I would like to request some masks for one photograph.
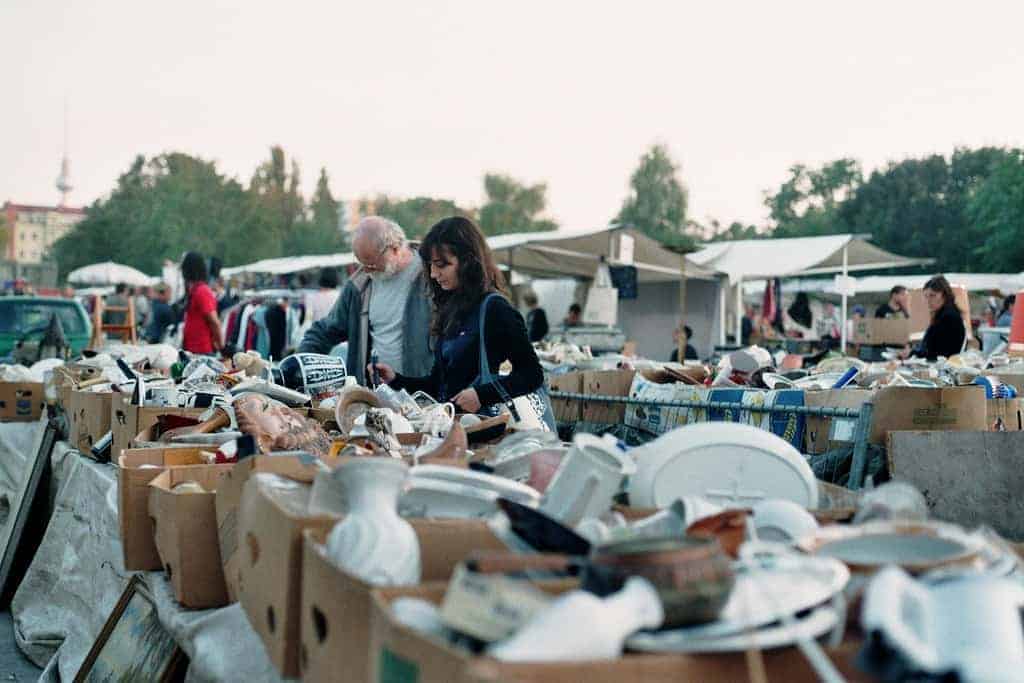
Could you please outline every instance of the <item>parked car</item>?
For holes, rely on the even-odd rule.
[[[53,315],[57,315],[72,355],[77,355],[89,345],[92,332],[92,325],[85,310],[77,300],[54,297],[0,296],[0,360],[9,358],[19,342],[40,341]]]

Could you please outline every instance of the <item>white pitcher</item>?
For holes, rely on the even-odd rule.
[[[540,506],[541,511],[569,526],[575,526],[586,517],[598,517],[611,508],[614,497],[619,491],[624,478],[635,471],[635,464],[616,444],[614,437],[607,435],[600,437],[586,433],[576,435],[572,446],[562,460],[545,493]]]

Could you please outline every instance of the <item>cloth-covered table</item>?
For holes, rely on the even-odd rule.
[[[56,443],[51,458],[55,493],[52,517],[32,564],[15,594],[12,604],[16,643],[31,661],[44,668],[40,681],[71,681],[121,594],[131,573],[124,569],[118,527],[116,469],[111,465],[101,465],[83,457],[65,442]],[[245,680],[251,682],[281,680],[239,604],[212,610],[185,610],[174,600],[172,589],[162,572],[141,573],[155,599],[160,621],[190,658],[187,681]],[[0,425],[0,449],[9,443],[18,444],[26,437],[13,435],[8,425]],[[0,497],[4,490],[8,467],[0,465]],[[24,448],[31,449],[32,438]]]

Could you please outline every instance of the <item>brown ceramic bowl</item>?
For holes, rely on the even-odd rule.
[[[732,591],[735,580],[730,560],[723,551],[717,538],[672,538],[635,539],[599,546],[593,549],[584,570],[582,584],[584,589],[603,596],[620,590],[629,576],[640,576],[649,580],[656,588],[663,604],[665,615],[663,629],[708,622],[717,619]]]
[[[738,557],[739,548],[744,541],[746,529],[746,521],[750,511],[741,509],[725,510],[717,515],[699,519],[688,527],[686,533],[688,537],[701,538],[717,538],[725,552],[730,556],[734,558]]]

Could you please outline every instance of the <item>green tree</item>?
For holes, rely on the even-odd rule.
[[[360,214],[365,215],[378,215],[394,221],[402,227],[408,237],[412,239],[421,239],[434,224],[444,218],[455,215],[460,215],[475,219],[474,211],[460,207],[452,200],[421,196],[407,199],[400,199],[381,195],[371,199],[365,199],[360,202]]]
[[[52,246],[51,255],[58,261],[61,277],[74,268],[105,260],[114,260],[150,273],[158,273],[164,259],[178,260],[186,249],[222,258],[228,265],[278,254],[279,247],[252,229],[252,212],[244,190],[239,183],[218,173],[214,163],[179,153],[168,153],[147,160],[142,156],[136,157],[128,170],[118,178],[117,185],[108,198],[94,202],[86,211],[86,217]]]
[[[2,214],[0,214],[0,244],[6,245],[9,237],[8,232],[6,221],[6,217]]]
[[[326,169],[322,167],[315,191],[306,216],[294,224],[285,241],[284,254],[291,255],[337,253],[346,249],[347,243],[344,231],[340,228],[339,204],[334,198],[329,186],[329,181]]]
[[[862,173],[858,162],[846,157],[814,169],[798,163],[789,169],[790,175],[775,193],[766,195],[765,204],[770,213],[774,237],[795,237],[841,233],[846,229],[839,219],[838,208],[842,202],[854,194],[862,181]]]
[[[1019,150],[1013,150],[976,189],[968,201],[967,214],[972,226],[984,235],[983,242],[972,251],[994,272],[1018,272],[1024,269],[1024,242],[1020,239],[1024,231],[1024,154]]]
[[[259,166],[253,174],[248,190],[253,206],[253,219],[266,223],[259,232],[272,235],[279,245],[283,245],[297,223],[304,219],[304,200],[299,190],[300,182],[300,172],[297,162],[293,159],[289,167],[284,150],[276,145],[270,148],[270,158]]]
[[[686,247],[692,245],[692,238],[686,234],[687,223],[688,191],[678,177],[679,168],[664,145],[658,144],[651,147],[641,158],[638,167],[630,177],[630,192],[614,221],[618,223],[630,225],[659,241],[670,246]]]
[[[710,226],[710,234],[706,236],[707,241],[715,242],[720,241],[729,241],[742,240],[761,239],[769,236],[752,224],[745,225],[738,221],[734,221],[728,226],[721,225],[718,221],[713,219]]]
[[[541,217],[546,208],[546,195],[547,187],[545,183],[527,185],[507,175],[490,173],[483,178],[486,200],[480,210],[479,221],[482,231],[489,236],[504,234],[555,230],[558,226],[554,221]]]

